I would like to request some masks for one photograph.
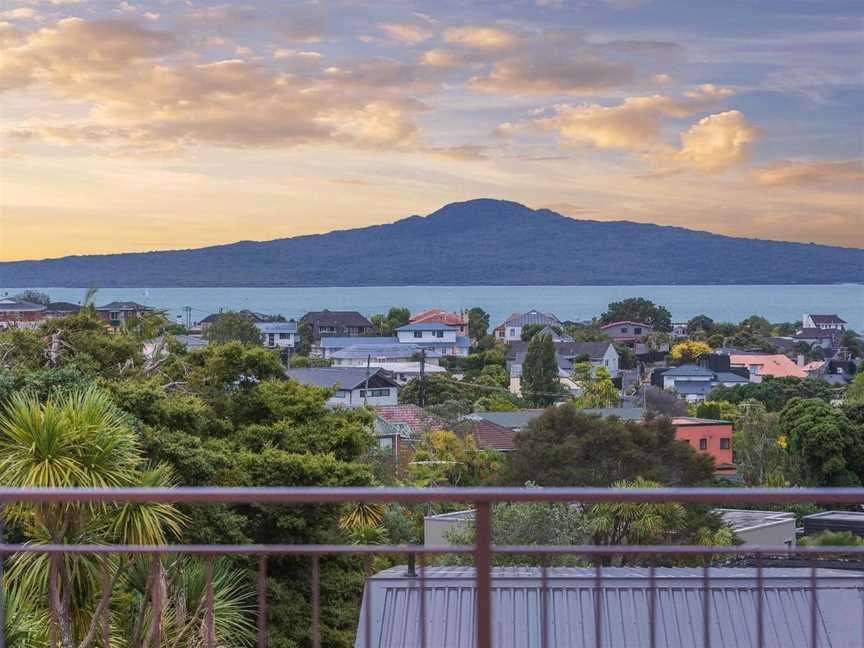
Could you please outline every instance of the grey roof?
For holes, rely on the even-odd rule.
[[[707,395],[714,387],[710,381],[701,381],[697,382],[693,381],[683,381],[680,383],[676,383],[674,387],[675,391],[682,395]]]
[[[341,348],[359,346],[372,346],[386,344],[399,344],[398,337],[392,336],[328,336],[321,338],[318,344],[322,348]]]
[[[533,419],[543,414],[544,409],[524,409],[513,411],[491,412],[475,412],[464,417],[471,419],[481,418],[511,429],[522,429]],[[636,407],[623,407],[621,408],[590,408],[581,411],[587,414],[608,417],[614,416],[626,420],[641,420],[644,415],[644,409]]]
[[[254,322],[254,325],[263,333],[293,333],[297,331],[297,323],[288,321],[284,322]]]
[[[328,356],[334,359],[346,359],[365,358],[369,356],[376,358],[382,357],[387,358],[406,358],[422,351],[419,346],[412,344],[405,344],[393,343],[395,344],[377,345],[363,345],[346,347],[332,353]],[[436,357],[440,357],[441,354],[433,350],[427,350],[426,355],[427,358]]]
[[[795,514],[790,512],[774,511],[767,511],[736,509],[713,509],[713,512],[720,515],[724,523],[731,527],[733,531],[737,532],[760,527],[770,526],[791,521],[794,523],[795,519]]]
[[[841,318],[836,314],[809,314],[809,316],[815,324],[846,324],[847,322]]]
[[[504,322],[504,326],[510,326],[519,327],[531,324],[554,325],[561,325],[560,320],[554,314],[548,313],[544,313],[534,309],[521,314],[514,314]]]
[[[832,339],[839,334],[836,330],[813,328],[802,328],[794,333],[793,338],[796,339]]]
[[[454,331],[458,330],[458,327],[436,322],[423,322],[419,323],[413,323],[401,326],[396,329],[398,331],[404,331],[408,332],[415,331]]]
[[[732,382],[737,383],[749,383],[748,379],[740,375],[734,373],[728,372],[716,372],[714,379],[717,382],[728,383]]]
[[[114,301],[101,306],[96,306],[96,311],[140,311],[153,310],[152,307],[144,305],[131,301]]]
[[[714,372],[706,368],[699,366],[690,364],[671,368],[663,373],[663,377],[706,377],[711,378],[714,376]]]
[[[58,313],[61,312],[77,312],[81,310],[82,306],[81,305],[67,302],[50,302],[46,307],[46,312]]]
[[[8,298],[2,298],[0,301],[0,311],[25,312],[36,312],[46,310],[46,305]]]
[[[612,343],[608,341],[600,342],[554,342],[556,353],[564,357],[573,358],[586,354],[592,359],[597,360],[603,357]],[[507,359],[514,359],[521,353],[526,353],[529,343],[524,341],[515,341],[508,344],[507,355]]]
[[[367,378],[367,372],[365,367],[321,367],[317,368],[294,368],[285,370],[284,376],[295,379],[301,383],[311,385],[328,388],[340,387],[344,389],[351,390],[363,386]],[[372,368],[369,373],[369,377],[376,377],[379,381],[383,380],[390,383],[395,387],[398,386],[380,369]]]
[[[357,311],[330,311],[326,309],[325,310],[308,312],[301,318],[301,322],[306,323],[313,323],[319,326],[330,326],[371,327],[373,326],[367,318]]]
[[[470,348],[470,340],[464,336],[456,336],[455,342],[451,342],[440,340],[413,340],[411,343],[427,349],[439,347],[446,349],[452,348],[455,346],[461,348]]]
[[[558,648],[646,648],[650,643],[650,584],[648,568],[603,568],[600,591],[596,591],[594,568],[549,568],[544,593],[539,569],[528,567],[494,568],[492,576],[492,644],[497,648],[540,648],[541,642],[542,605],[546,603],[547,646]],[[419,579],[405,576],[406,566],[396,566],[368,579],[361,610],[355,648],[414,648],[420,646]],[[474,648],[475,644],[475,577],[474,568],[438,567],[425,570],[425,631],[428,648]],[[710,568],[709,637],[712,648],[756,648],[759,601],[755,568]],[[706,645],[703,621],[703,572],[701,568],[657,568],[656,573],[656,645],[666,648],[689,648]],[[810,569],[763,569],[762,608],[764,648],[805,648],[810,640]],[[864,582],[863,573],[820,569],[818,573],[817,617],[820,646],[836,648],[861,644],[863,618],[860,612]],[[594,623],[598,611],[602,619],[599,634]],[[365,640],[368,613],[371,646]]]

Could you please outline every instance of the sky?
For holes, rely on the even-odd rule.
[[[727,0],[723,2],[627,0],[367,1],[214,3],[191,0],[8,0],[0,6],[0,260],[10,260],[83,254],[197,247],[241,240],[261,240],[359,227],[431,212],[450,202],[482,197],[508,199],[582,219],[625,220],[673,225],[730,235],[864,247],[864,2],[836,0]]]

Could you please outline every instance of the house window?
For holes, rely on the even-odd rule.
[[[334,333],[335,331],[335,327],[329,326],[320,326],[319,328],[319,332],[322,333]]]
[[[281,340],[289,339],[290,338],[290,334],[286,333],[279,333],[278,335]]]
[[[422,338],[422,331],[414,331],[413,335],[415,339],[416,338]]]
[[[720,448],[724,450],[726,450],[730,449],[731,445],[730,440],[729,438],[721,438],[720,441]]]
[[[272,334],[268,334],[268,344],[269,346],[273,346],[275,342],[274,335],[274,334],[270,333]]]
[[[708,448],[708,440],[704,438],[703,438],[699,440],[699,449],[702,451],[706,451]]]
[[[119,320],[120,318],[120,313],[117,311],[111,311],[109,314],[109,319],[113,321]]]
[[[516,336],[516,332],[515,328],[511,328],[510,331],[510,335],[511,337],[515,337]]]
[[[444,336],[444,332],[442,331],[437,331],[436,330],[435,335],[437,338],[443,338]]]
[[[634,334],[638,334],[637,335],[642,333],[642,328],[640,327],[634,327]]]
[[[372,389],[368,390],[360,389],[360,397],[363,398],[370,397],[368,398],[382,397],[386,397],[390,395],[390,389]]]
[[[621,327],[621,333],[628,333],[629,330],[628,327]]]

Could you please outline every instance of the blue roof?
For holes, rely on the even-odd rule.
[[[255,326],[264,333],[289,333],[298,331],[296,322],[254,322]]]
[[[746,378],[737,374],[729,372],[718,372],[715,376],[715,380],[718,382],[728,383],[732,382],[743,383],[749,383],[749,380]]]
[[[706,368],[691,364],[689,365],[683,365],[669,369],[662,374],[664,378],[669,377],[702,377],[713,378],[714,372]]]
[[[408,324],[397,328],[396,331],[456,331],[457,327],[435,322],[431,322],[427,323],[418,323]]]
[[[421,351],[419,346],[412,344],[389,344],[385,345],[367,345],[346,347],[334,352],[330,354],[330,358],[339,359],[364,358],[371,356],[374,358],[380,357],[395,358],[405,358]],[[439,353],[427,350],[427,358],[432,357],[440,357]]]
[[[426,349],[433,348],[438,348],[447,349],[455,347],[462,348],[470,348],[470,341],[467,337],[461,336],[457,336],[455,342],[451,342],[440,340],[415,340],[411,342],[413,344]]]
[[[394,336],[334,336],[330,337],[322,337],[318,345],[322,348],[343,348],[355,346],[371,346],[378,345],[395,344],[399,343],[398,338]]]

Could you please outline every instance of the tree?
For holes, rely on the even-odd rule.
[[[620,344],[613,344],[614,347],[619,356],[619,369],[635,369],[637,365],[637,360],[635,352],[632,347]]]
[[[529,343],[522,370],[521,387],[522,394],[525,399],[539,406],[547,406],[559,399],[561,391],[554,343],[549,336],[536,336]]]
[[[490,315],[480,307],[472,307],[468,312],[468,325],[469,337],[473,340],[478,341],[482,338],[487,335],[490,322]]]
[[[502,464],[501,454],[493,450],[481,450],[476,447],[473,435],[467,435],[462,439],[452,431],[440,430],[427,433],[423,438],[411,464],[409,473],[412,484],[420,487],[437,486],[478,486],[483,484],[499,471]]]
[[[840,347],[845,348],[850,358],[864,358],[864,339],[855,332],[851,330],[846,330],[840,335],[839,344]]]
[[[578,385],[582,392],[576,400],[577,405],[581,408],[603,408],[617,405],[621,397],[619,390],[614,384],[608,371],[605,367],[592,368],[590,362],[579,362],[573,367],[572,378]]]
[[[864,403],[864,371],[859,371],[855,376],[851,384],[847,388],[845,395],[845,401],[848,403]]]
[[[608,486],[619,480],[642,477],[666,484],[695,484],[711,479],[714,467],[713,457],[704,453],[697,453],[688,443],[676,440],[676,431],[669,418],[656,417],[640,421],[624,421],[616,417],[602,417],[584,413],[571,403],[549,408],[540,416],[531,420],[527,427],[515,435],[515,451],[508,453],[504,470],[499,479],[503,485],[519,485],[533,479],[543,486]]]
[[[298,324],[297,343],[295,350],[296,355],[309,357],[314,341],[314,334],[312,326],[307,322]]]
[[[521,341],[530,341],[537,334],[546,328],[546,325],[542,324],[527,324],[522,327],[521,336]]]
[[[762,402],[770,413],[782,410],[791,398],[816,398],[829,402],[834,395],[829,384],[823,380],[809,379],[803,379],[792,377],[765,377],[761,383],[749,383],[730,387],[720,386],[712,390],[709,396],[710,400],[726,401],[736,404],[748,400],[756,400]]]
[[[690,319],[687,324],[688,332],[691,334],[697,331],[702,331],[706,334],[710,335],[713,331],[714,327],[714,320],[706,315],[700,314]]]
[[[14,295],[11,299],[43,305],[48,305],[50,302],[50,297],[46,293],[34,290],[24,290]]]
[[[603,325],[617,321],[635,321],[651,325],[655,330],[667,332],[671,331],[671,313],[666,307],[655,305],[652,301],[641,298],[631,298],[609,304],[606,311],[601,315],[600,319]]]
[[[843,410],[818,399],[805,399],[796,397],[789,401],[780,414],[780,433],[786,437],[789,453],[797,458],[800,464],[802,476],[806,485],[836,487],[861,485],[864,474],[864,426],[857,425],[850,421]]]
[[[688,407],[686,401],[677,394],[652,385],[643,385],[641,388],[646,409],[656,414],[667,416],[686,416],[688,413]]]
[[[695,413],[696,417],[718,420],[730,421],[735,423],[739,420],[740,414],[739,407],[734,404],[727,401],[704,401],[696,406]]]
[[[596,342],[611,341],[610,337],[599,329],[596,325],[592,324],[571,323],[564,326],[564,333],[572,338],[575,342]]]
[[[756,336],[764,337],[772,335],[773,327],[767,319],[761,316],[753,314],[739,323],[739,333],[744,332],[752,334]]]
[[[449,401],[466,401],[467,411],[471,412],[470,404],[486,393],[470,382],[456,380],[450,377],[439,374],[427,374],[425,378],[425,406],[442,404]],[[412,403],[420,406],[421,394],[424,390],[421,379],[417,377],[408,381],[399,392],[399,399],[401,403]]]
[[[748,486],[760,487],[769,483],[784,479],[787,466],[787,454],[783,447],[785,441],[781,438],[779,426],[779,415],[767,412],[765,405],[757,401],[746,401],[740,404],[741,415],[736,425],[736,430],[733,436],[733,445],[738,471]]]
[[[712,353],[712,349],[706,342],[692,341],[687,340],[676,344],[672,348],[670,354],[673,364],[695,364],[701,356]]]
[[[395,335],[395,330],[400,327],[408,324],[410,320],[410,312],[408,308],[400,307],[391,307],[386,315],[380,314],[373,315],[370,319],[371,322],[381,335]]]
[[[229,311],[221,314],[216,321],[211,324],[204,333],[204,338],[213,343],[221,343],[235,341],[249,345],[260,345],[262,340],[261,331],[245,316],[237,312]]]

